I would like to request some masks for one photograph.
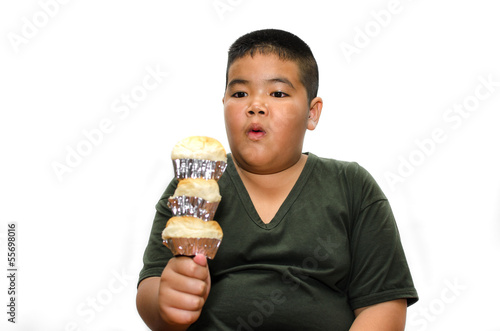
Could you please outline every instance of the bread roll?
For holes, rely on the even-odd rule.
[[[196,217],[184,216],[179,217],[174,217],[170,218],[166,225],[166,226],[162,233],[163,240],[167,240],[173,238],[209,238],[221,240],[223,235],[220,225],[215,221],[204,221]]]
[[[222,161],[227,162],[227,157],[225,149],[219,141],[213,138],[201,136],[193,136],[181,140],[173,148],[171,156],[172,159],[198,159],[214,161]]]
[[[209,202],[220,202],[221,198],[219,191],[219,187],[216,180],[207,180],[199,178],[196,179],[190,178],[180,180],[176,189],[173,196],[174,197],[184,196],[197,197],[201,198]]]

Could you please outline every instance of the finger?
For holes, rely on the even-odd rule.
[[[200,311],[202,308],[205,302],[204,298],[200,296],[178,291],[171,288],[167,288],[160,291],[159,301],[161,302],[160,306],[166,307],[170,307],[182,310],[191,311]]]
[[[202,254],[198,254],[193,257],[193,261],[197,264],[203,267],[207,266],[208,265],[206,256]]]
[[[160,314],[165,321],[172,324],[189,325],[194,323],[198,318],[201,312],[197,311],[192,311],[170,307],[160,308]]]
[[[189,272],[185,271],[185,265],[181,264],[177,266],[174,266],[175,263],[170,264],[170,261],[169,264],[164,270],[160,279],[160,288],[171,288],[177,291],[195,295],[204,296],[209,292],[208,270],[202,270],[198,273],[200,278],[193,277],[191,276],[197,272]],[[193,264],[195,269],[207,269],[197,265],[192,261],[186,265]]]
[[[183,293],[200,296],[204,296],[208,290],[208,285],[206,281],[194,278],[183,276],[178,277],[172,277],[169,282],[169,287]]]
[[[173,271],[179,274],[189,277],[204,280],[208,277],[208,270],[205,256],[201,256],[197,258],[197,262],[201,258],[201,264],[204,259],[205,263],[205,267],[200,265],[191,258],[187,257],[177,257],[171,260],[172,262],[171,267]]]

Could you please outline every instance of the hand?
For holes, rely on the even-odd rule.
[[[199,317],[209,293],[211,284],[207,261],[205,255],[197,255],[193,258],[187,257],[177,257],[170,259],[161,276],[159,292],[158,296],[159,310],[160,315],[165,322],[169,324],[184,325],[189,325],[195,322]]]

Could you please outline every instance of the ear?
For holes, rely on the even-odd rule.
[[[317,97],[312,100],[310,104],[309,115],[307,125],[307,129],[310,130],[314,130],[318,124],[322,109],[323,105],[323,100],[319,97]]]

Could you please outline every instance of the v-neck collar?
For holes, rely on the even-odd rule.
[[[308,157],[300,175],[290,192],[274,216],[269,223],[264,223],[260,217],[252,201],[246,188],[237,171],[232,159],[231,154],[228,154],[228,165],[226,171],[235,187],[246,212],[254,223],[261,228],[269,230],[274,228],[280,224],[299,195],[308,179],[318,159],[317,156],[311,153],[303,153],[309,156]]]

